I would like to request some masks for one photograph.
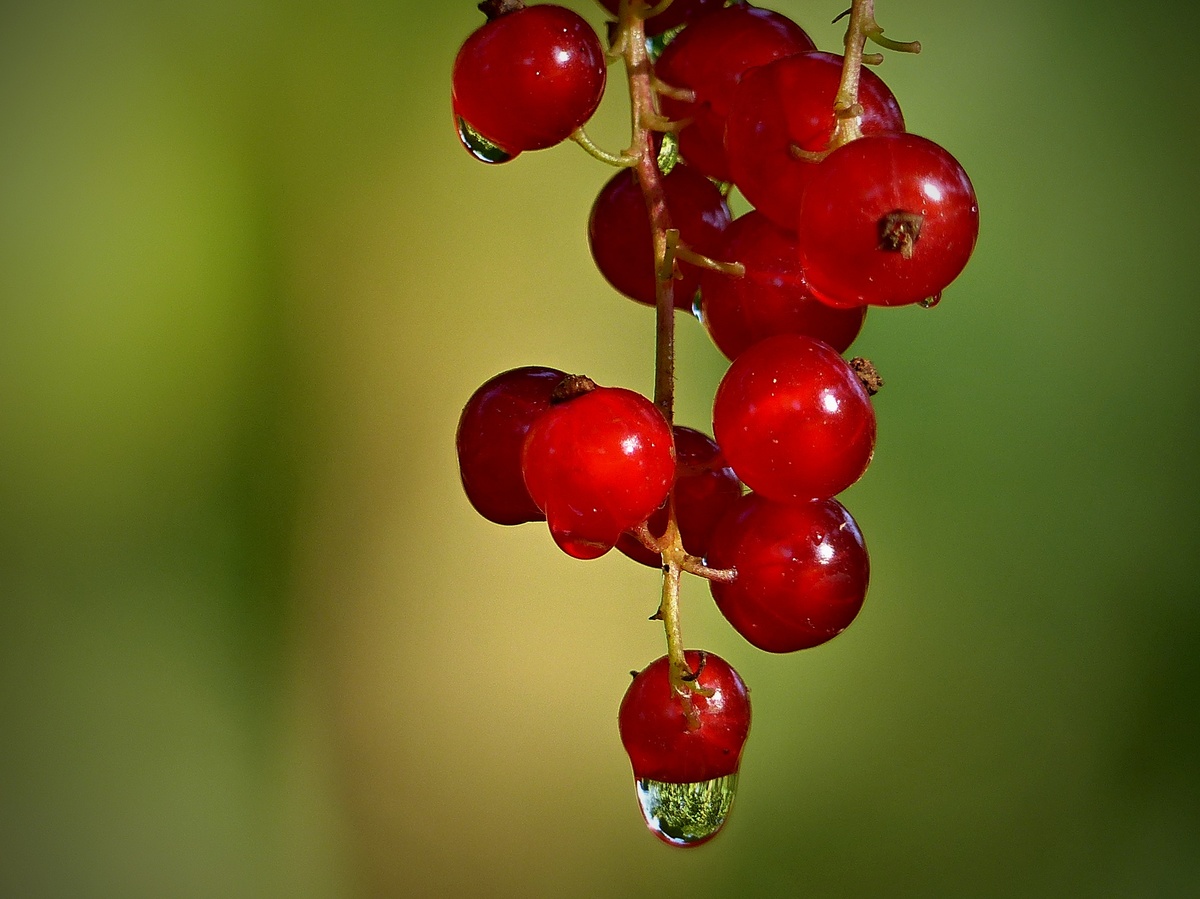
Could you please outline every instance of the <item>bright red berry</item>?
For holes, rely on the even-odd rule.
[[[905,133],[867,136],[838,148],[820,163],[806,187],[797,222],[801,261],[813,292],[829,304],[840,306],[910,304],[936,298],[963,270],[973,250],[978,232],[978,208],[975,192],[963,167],[942,147],[922,137]]]
[[[676,517],[682,543],[686,552],[701,559],[706,555],[709,537],[720,518],[742,496],[742,487],[737,477],[725,461],[716,444],[709,436],[691,428],[677,425],[673,428],[676,457],[676,472],[674,484],[674,497]],[[650,567],[659,568],[662,563],[661,556],[647,549],[640,541],[626,533],[621,536],[617,546],[625,555]],[[667,511],[665,503],[648,520],[649,529],[657,537],[666,531]]]
[[[724,233],[715,253],[715,259],[743,264],[744,274],[737,276],[710,269],[702,270],[700,280],[700,311],[702,320],[716,346],[731,360],[753,344],[768,337],[784,333],[805,334],[827,343],[838,352],[844,352],[859,334],[865,320],[866,308],[836,309],[814,298],[809,290],[799,263],[799,253],[795,234],[778,227],[761,213],[753,210],[734,221]]]
[[[469,36],[456,57],[452,74],[452,107],[463,143],[476,157],[489,162],[504,162],[522,151],[541,149],[560,143],[592,116],[599,104],[605,87],[606,65],[604,50],[593,28],[576,13],[561,6],[545,4],[501,12]]]
[[[659,409],[644,396],[623,388],[594,386],[586,379],[572,379],[571,385],[560,385],[550,408],[531,425],[524,446],[522,461],[525,484],[533,501],[544,513],[554,541],[568,554],[579,559],[597,558],[611,549],[626,530],[646,520],[664,501],[675,473],[672,431]]]
[[[588,230],[589,246],[597,268],[615,289],[631,299],[653,306],[656,301],[656,278],[652,231],[644,197],[634,172],[624,168],[606,183],[595,200],[589,217]],[[722,233],[732,220],[729,209],[719,189],[709,180],[690,167],[679,163],[661,180],[671,222],[688,246],[705,256],[714,252]],[[699,281],[700,270],[687,262],[677,261],[680,277],[673,283],[675,308],[691,311]]]
[[[691,121],[679,132],[680,152],[686,161],[707,176],[722,181],[731,180],[724,144],[725,121],[731,106],[734,89],[744,72],[778,58],[816,49],[813,42],[801,27],[781,14],[743,4],[714,10],[696,18],[665,48],[656,65],[656,75],[671,87],[694,92],[693,101],[666,95],[662,96],[662,110],[670,119]]]
[[[645,20],[645,33],[649,36],[655,36],[685,23],[699,14],[723,6],[726,0],[673,0],[670,6],[664,11]],[[619,11],[620,0],[602,0],[603,6],[616,17]],[[656,5],[651,1],[650,6]]]
[[[671,686],[669,658],[660,658],[635,676],[621,703],[618,719],[621,740],[630,758],[642,812],[650,829],[661,839],[674,846],[696,846],[712,838],[722,828],[733,802],[741,756],[751,723],[749,691],[735,670],[715,654],[688,650],[684,659],[694,675],[698,690],[681,695]]]
[[[856,617],[865,599],[869,578],[869,560],[863,538],[853,518],[836,499],[796,503],[777,503],[750,493],[722,520],[713,536],[707,561],[713,568],[736,568],[737,576],[733,582],[710,582],[710,590],[722,614],[741,635],[758,648],[775,653],[790,652],[822,644],[843,631]]]
[[[843,358],[827,345],[804,335],[785,334],[763,340],[743,352],[729,367],[716,392],[713,415],[714,435],[729,464],[749,488],[780,503],[829,498],[841,492],[860,478],[872,457],[876,434],[876,418],[866,388]]]
[[[815,153],[825,151],[836,125],[834,105],[842,74],[843,56],[821,52],[810,52],[782,58],[746,73],[735,89],[725,131],[725,145],[732,179],[748,202],[783,228],[794,229],[805,185],[818,169],[816,162],[803,159],[793,149]],[[857,100],[862,108],[859,125],[864,134],[904,130],[904,122],[898,102],[882,80],[871,69],[862,68]]]
[[[495,376],[475,391],[461,413],[456,435],[456,444],[461,480],[469,501],[482,516],[498,524],[511,525],[544,519],[544,515],[531,498],[525,486],[521,465],[524,442],[530,425],[550,407],[550,395],[566,375],[557,369],[541,367],[521,367]]]

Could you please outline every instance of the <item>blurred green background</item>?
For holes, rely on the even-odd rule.
[[[567,560],[538,525],[504,530],[475,517],[459,490],[452,440],[460,406],[480,382],[516,364],[549,364],[648,392],[652,388],[652,314],[612,293],[591,267],[584,236],[587,209],[609,172],[570,144],[489,168],[460,149],[449,116],[449,68],[458,45],[481,18],[470,1],[63,2],[0,5],[0,895],[16,897],[761,896],[884,897],[1193,896],[1200,892],[1200,609],[1197,600],[1197,229],[1200,80],[1159,12],[1134,2],[880,3],[888,36],[924,42],[920,58],[890,56],[881,71],[902,102],[910,128],[945,144],[969,169],[980,197],[982,234],[974,260],[937,309],[876,310],[857,346],[886,376],[875,464],[845,498],[873,552],[872,592],[855,626],[829,645],[794,656],[768,656],[742,643],[715,611],[702,583],[685,588],[685,638],[728,658],[752,685],[756,716],[732,823],[717,842],[688,854],[667,850],[643,830],[614,719],[629,673],[662,653],[655,574],[615,554],[587,564]],[[679,421],[707,429],[711,396],[725,364],[696,323],[680,318]],[[840,46],[839,5],[775,0],[829,50]],[[625,97],[616,77],[592,133],[613,150],[626,141]],[[599,25],[595,3],[569,2]]]

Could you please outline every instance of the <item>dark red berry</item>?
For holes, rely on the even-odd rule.
[[[629,756],[635,778],[668,783],[698,783],[737,773],[751,718],[749,692],[739,675],[726,661],[711,653],[689,650],[685,654],[686,663],[696,676],[695,683],[703,692],[689,691],[685,698],[674,691],[670,679],[670,662],[664,655],[635,676],[622,701],[618,718],[621,740]]]
[[[560,370],[542,367],[521,367],[495,376],[475,391],[461,413],[456,435],[456,444],[461,480],[469,501],[482,516],[498,524],[511,525],[544,519],[544,515],[531,498],[525,486],[521,465],[523,446],[529,427],[550,405],[551,394],[566,375]]]
[[[805,334],[827,343],[840,353],[846,350],[858,335],[865,320],[866,308],[836,309],[814,298],[808,288],[800,264],[795,234],[778,227],[758,211],[752,211],[735,220],[724,233],[714,255],[721,261],[742,263],[746,272],[739,277],[710,269],[702,270],[700,280],[700,307],[701,317],[714,343],[728,358],[733,359],[754,343],[776,334],[791,333]]]
[[[778,58],[816,49],[814,43],[800,26],[779,13],[746,5],[736,5],[712,11],[694,19],[664,50],[656,66],[656,75],[669,86],[694,92],[694,100],[688,101],[664,95],[661,102],[663,113],[673,120],[691,120],[679,133],[680,152],[688,163],[707,176],[722,181],[731,180],[724,144],[725,121],[731,106],[734,89],[744,72]]]
[[[866,389],[845,360],[829,346],[807,336],[789,334],[768,338],[746,349],[730,366],[716,392],[713,415],[714,435],[729,464],[749,488],[780,503],[829,498],[841,492],[860,478],[872,458],[876,434],[875,415]]]
[[[685,23],[699,14],[723,6],[726,0],[673,0],[670,6],[660,13],[645,20],[645,33],[649,36],[655,36]],[[620,0],[602,0],[603,6],[616,17],[619,11]],[[651,0],[649,6],[655,6],[655,1]]]
[[[646,520],[665,500],[675,471],[672,432],[660,410],[646,397],[624,388],[597,387],[557,402],[533,423],[526,438],[522,462],[525,484],[534,503],[544,512],[554,541],[568,554],[581,560],[599,557],[611,549],[624,531]]]
[[[716,444],[709,436],[691,428],[677,425],[673,428],[676,454],[674,493],[676,517],[682,543],[686,552],[699,558],[706,556],[709,537],[720,518],[742,496],[742,487],[732,469],[727,465]],[[627,533],[621,536],[616,547],[629,557],[650,567],[658,568],[662,563],[661,556],[647,549],[640,541]],[[648,520],[649,529],[657,537],[666,531],[667,511],[665,503]]]
[[[644,196],[633,170],[624,169],[611,178],[602,188],[593,205],[588,224],[589,244],[595,265],[613,287],[626,296],[644,304],[655,305],[656,276],[652,233]],[[661,180],[671,222],[688,246],[703,255],[711,255],[731,220],[729,209],[719,190],[713,183],[690,167],[679,163]],[[674,306],[690,312],[699,281],[699,270],[688,262],[676,261],[680,277],[674,281]]]
[[[825,151],[836,124],[834,105],[842,73],[843,57],[831,53],[810,52],[782,58],[746,73],[736,88],[726,125],[725,144],[732,179],[750,204],[784,228],[794,229],[805,185],[817,169],[817,164],[794,153],[793,148],[814,153]],[[859,121],[863,134],[904,130],[904,120],[895,97],[876,73],[865,67],[861,70],[858,99],[863,111]]]
[[[500,14],[471,34],[458,52],[452,72],[452,108],[466,149],[486,161],[501,162],[523,151],[541,149],[558,144],[589,119],[598,107],[606,81],[605,52],[593,28],[578,14],[561,6],[546,4],[526,7]],[[498,148],[498,155],[480,145],[477,136]]]
[[[869,135],[838,148],[820,163],[806,187],[797,224],[801,261],[813,293],[833,306],[904,305],[936,298],[962,271],[973,250],[978,232],[978,210],[975,192],[963,167],[939,145],[911,133]]]
[[[869,578],[869,560],[863,538],[853,518],[836,499],[797,503],[775,503],[756,494],[749,494],[721,521],[712,539],[707,563],[716,568],[736,568],[737,576],[733,583],[710,582],[710,589],[720,611],[738,632],[756,647],[771,652],[790,652],[818,645],[841,633],[856,617],[865,599]]]

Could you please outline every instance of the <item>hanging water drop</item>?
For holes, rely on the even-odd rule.
[[[938,305],[942,298],[942,293],[938,292],[932,296],[920,301],[919,304],[922,308],[929,309]]]
[[[673,846],[688,847],[701,845],[714,837],[723,827],[731,809],[735,796],[738,776],[736,772],[727,776],[695,783],[665,783],[648,779],[636,779],[636,789],[639,805],[648,828],[663,841]]]
[[[468,123],[462,117],[456,117],[458,134],[463,145],[473,156],[484,163],[495,164],[503,163],[511,160],[518,154],[510,153],[480,134]]]

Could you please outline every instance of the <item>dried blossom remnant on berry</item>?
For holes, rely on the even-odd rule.
[[[879,248],[889,252],[899,252],[904,259],[911,258],[916,244],[920,237],[924,216],[920,213],[898,210],[893,210],[880,218],[878,223],[879,233]]]
[[[572,374],[564,377],[550,394],[550,404],[559,404],[595,390],[597,386],[588,376]]]
[[[873,396],[883,387],[884,381],[871,361],[864,357],[853,357],[848,363],[869,394]]]
[[[524,0],[484,0],[477,5],[478,9],[485,14],[490,21],[507,14],[519,11],[525,8]]]

